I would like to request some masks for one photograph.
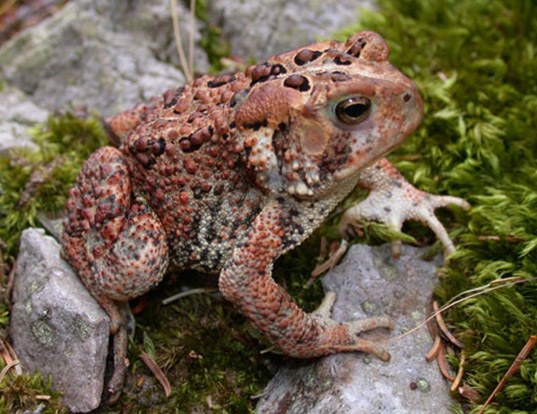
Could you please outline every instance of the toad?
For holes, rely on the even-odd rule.
[[[364,219],[379,220],[399,230],[405,219],[424,221],[438,236],[448,253],[455,249],[444,228],[434,214],[434,208],[454,204],[468,209],[466,201],[455,197],[430,195],[415,188],[383,157],[407,138],[419,125],[423,112],[421,99],[415,84],[388,62],[389,47],[377,33],[366,31],[354,34],[346,42],[329,41],[312,44],[275,56],[236,75],[205,76],[107,120],[108,129],[120,143],[119,148],[104,147],[89,156],[68,196],[63,235],[63,251],[85,286],[110,317],[114,348],[114,371],[108,391],[116,396],[122,386],[125,368],[127,337],[124,312],[128,300],[143,294],[160,282],[169,268],[218,274],[220,292],[275,346],[291,357],[310,358],[342,351],[366,351],[386,360],[390,356],[380,345],[360,337],[359,332],[392,326],[387,317],[337,323],[329,317],[334,294],[314,314],[305,313],[270,276],[274,260],[306,239],[357,185],[369,189],[369,197],[344,213],[340,228]]]

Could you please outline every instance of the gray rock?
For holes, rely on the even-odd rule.
[[[0,91],[0,154],[8,154],[13,148],[24,147],[36,148],[35,144],[32,140],[28,130],[34,124],[46,121],[48,112],[32,103],[19,89],[12,87],[8,87]]]
[[[272,54],[281,52],[307,44],[322,38],[330,38],[334,32],[347,25],[358,22],[359,8],[373,9],[375,3],[371,0],[298,0],[294,1],[280,0],[272,0],[260,2],[237,0],[214,0],[209,3],[211,19],[223,29],[223,35],[231,44],[233,53],[244,58],[251,57],[262,59]]]
[[[53,237],[61,244],[61,237],[63,230],[63,222],[64,218],[62,213],[53,213],[37,212],[37,218],[39,222],[48,232]]]
[[[60,257],[60,245],[52,238],[45,235],[43,230],[30,228],[24,231],[21,237],[20,253],[17,260],[10,328],[10,334],[14,348],[24,369],[31,372],[37,370],[45,376],[51,375],[54,387],[64,393],[63,402],[72,412],[87,412],[98,407],[102,394],[109,335],[108,317],[87,291],[68,265]]]
[[[169,89],[177,87],[184,82],[184,77],[176,67],[162,60],[169,59],[175,47],[169,9],[165,9],[169,0],[146,2],[140,0],[109,2],[101,0],[78,0],[67,4],[63,9],[52,17],[18,35],[4,46],[0,51],[0,76],[30,95],[33,101],[49,109],[66,109],[70,107],[86,107],[100,111],[104,116],[116,113]],[[182,16],[187,13],[180,8]]]
[[[158,60],[162,62],[170,63],[175,67],[180,67],[179,59],[171,22],[171,8],[169,0],[155,0],[151,1],[135,0],[110,2],[106,0],[100,0],[104,6],[111,8],[110,16],[116,30],[128,33],[142,43],[147,44]],[[193,61],[196,71],[200,73],[206,73],[208,69],[208,59],[204,51],[197,46],[201,37],[200,33],[201,23],[195,19],[193,32],[194,44],[194,50]],[[184,5],[185,1],[176,0],[182,43],[186,55],[187,53],[189,36],[191,29],[190,14]]]
[[[388,315],[393,318],[395,325],[394,332],[371,332],[363,337],[381,339],[387,335],[394,338],[386,347],[393,357],[388,364],[364,353],[347,353],[333,355],[313,361],[295,361],[281,368],[266,388],[264,396],[257,406],[257,411],[261,414],[273,413],[372,414],[396,413],[401,414],[449,414],[454,403],[449,394],[449,385],[442,377],[435,363],[427,363],[424,357],[433,343],[425,326],[403,338],[396,337],[411,329],[426,317],[427,304],[437,280],[435,273],[438,263],[422,261],[420,257],[424,250],[409,246],[403,246],[402,257],[397,260],[391,259],[389,246],[372,247],[364,245],[353,245],[341,264],[323,278],[324,289],[334,291],[338,296],[332,315],[337,322],[374,316]]]

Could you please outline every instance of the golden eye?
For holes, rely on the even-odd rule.
[[[335,109],[335,113],[338,120],[346,124],[354,125],[358,124],[363,121],[367,118],[370,112],[371,107],[371,103],[370,99],[363,97],[352,97],[344,100],[338,103]]]

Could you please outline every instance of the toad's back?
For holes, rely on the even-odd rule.
[[[126,157],[134,187],[138,195],[143,197],[157,214],[166,231],[172,262],[177,268],[190,268],[207,272],[218,272],[237,241],[244,237],[249,225],[260,210],[265,196],[256,186],[252,173],[246,167],[246,154],[237,138],[238,134],[237,126],[233,119],[234,108],[240,99],[240,93],[249,86],[250,80],[242,74],[232,76],[226,75],[218,77],[203,76],[191,84],[174,91],[167,91],[160,100],[154,99],[151,106],[143,106],[122,114],[111,120],[112,127],[139,123],[132,133],[126,136],[121,148]]]

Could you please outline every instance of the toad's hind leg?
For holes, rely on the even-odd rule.
[[[271,277],[272,264],[281,252],[285,241],[286,229],[292,218],[274,201],[265,207],[255,219],[251,231],[246,240],[235,247],[231,257],[222,270],[219,280],[219,287],[224,296],[234,304],[253,324],[260,331],[275,345],[287,355],[300,358],[311,358],[338,352],[360,351],[369,352],[384,360],[388,359],[389,355],[380,344],[358,337],[361,332],[379,328],[391,328],[392,324],[389,318],[378,317],[360,321],[353,321],[338,323],[329,316],[331,307],[335,299],[334,294],[329,294],[319,309],[312,314],[305,313]]]
[[[168,263],[168,249],[165,233],[159,220],[143,198],[134,196],[126,162],[121,151],[111,147],[104,147],[95,152],[84,164],[75,184],[69,194],[63,236],[63,247],[65,255],[90,293],[110,317],[110,328],[114,343],[114,372],[108,386],[112,400],[117,397],[122,387],[126,365],[126,350],[128,341],[126,332],[125,309],[128,300],[143,294],[162,279]]]

